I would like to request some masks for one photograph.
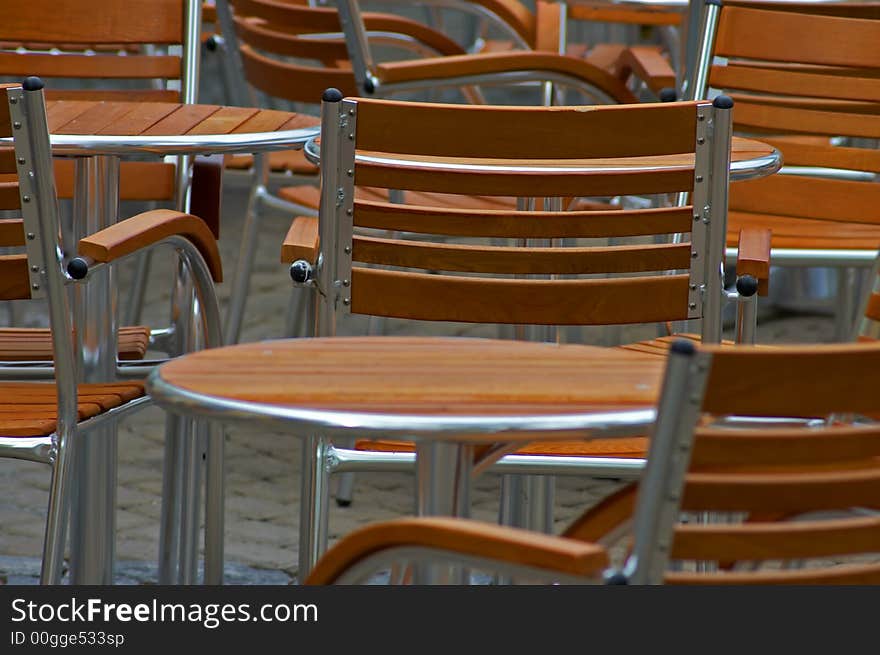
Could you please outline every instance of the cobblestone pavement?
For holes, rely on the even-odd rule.
[[[283,433],[238,426],[227,429],[228,483],[226,552],[230,582],[262,584],[286,582],[295,575],[297,548],[299,442]],[[117,529],[118,583],[155,582],[160,500],[164,415],[158,408],[151,408],[120,426]],[[49,478],[46,467],[5,459],[0,466],[0,582],[34,582],[41,546]],[[281,336],[291,289],[285,267],[278,262],[279,246],[290,220],[280,216],[265,219],[242,339],[250,341]],[[413,505],[413,477],[405,474],[365,474],[357,476],[353,505],[342,509],[331,502],[330,535],[334,540],[362,524],[412,513]],[[761,341],[829,341],[832,334],[832,320],[822,316],[770,316],[764,317],[758,336]],[[222,253],[229,281],[236,256],[248,186],[245,175],[228,175],[225,184]],[[558,527],[614,488],[615,483],[570,477],[558,481],[555,519]],[[145,315],[151,325],[160,325],[167,314],[170,259],[154,264]],[[475,483],[473,517],[488,520],[496,520],[499,483],[497,476],[484,476]],[[411,326],[389,323],[387,330],[397,333],[408,331],[462,334],[492,334],[484,328],[460,326]],[[627,330],[623,337],[646,338],[652,334]],[[38,325],[41,316],[25,314],[25,321]],[[344,331],[364,330],[365,324],[347,325]],[[228,292],[228,283],[219,287],[222,299]]]

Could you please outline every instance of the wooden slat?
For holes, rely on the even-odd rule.
[[[737,97],[734,115],[735,124],[740,129],[754,128],[782,134],[791,133],[872,138],[880,138],[880,115],[872,115],[804,109],[774,105],[766,102],[744,101]]]
[[[121,161],[120,165],[119,200],[151,201],[155,200],[174,200],[176,184],[176,168],[174,164],[154,161]],[[61,198],[72,198],[74,194],[74,162],[70,159],[57,158],[53,161],[57,195]]]
[[[497,172],[483,170],[447,169],[440,173],[428,167],[420,168],[389,162],[358,163],[355,169],[355,182],[360,185],[399,189],[445,193],[516,196],[528,188],[539,188],[544,195],[553,197],[576,196],[607,196],[667,193],[692,190],[694,181],[693,166],[671,167],[658,158],[655,168],[647,167],[641,170],[628,169],[613,171],[610,164],[608,169],[585,172],[571,170],[519,172]],[[527,165],[534,163],[511,160],[499,160],[498,164]]]
[[[47,88],[45,93],[47,100],[67,100],[71,101],[82,100],[140,102],[175,103],[181,100],[179,91],[166,89],[59,89]]]
[[[827,345],[821,344],[803,348],[796,356],[787,350],[743,346],[733,349],[705,346],[714,355],[703,408],[714,414],[735,414],[749,416],[803,416],[805,412],[811,416],[823,417],[835,413],[871,414],[877,411],[876,384],[869,378],[873,371],[880,373],[880,349],[875,345]]]
[[[213,113],[198,124],[186,132],[186,134],[193,135],[216,134],[226,134],[235,130],[238,126],[258,113],[258,109],[252,108],[230,107],[221,107],[219,110]]]
[[[183,43],[183,3],[179,0],[155,0],[146,3],[110,0],[95,4],[78,0],[29,0],[23,3],[17,3],[13,11],[4,12],[4,18],[0,25],[0,40],[19,41],[31,41],[43,43],[84,44],[108,43],[123,44],[146,43]]]
[[[82,99],[84,100],[58,100],[47,103],[47,113],[48,125],[50,132],[55,133],[59,132],[60,127],[73,120],[77,117],[95,106],[98,102],[94,100]]]
[[[710,468],[714,467],[759,466],[792,466],[849,460],[863,460],[880,455],[880,428],[873,425],[852,426],[848,425],[839,425],[826,428],[786,428],[760,429],[699,428],[691,459],[692,467]]]
[[[697,104],[691,102],[613,106],[532,108],[520,107],[445,105],[412,102],[402,103],[360,98],[357,109],[358,119],[357,145],[358,149],[443,157],[540,158],[555,159],[633,157],[693,152],[694,148]]]
[[[27,257],[23,255],[0,255],[0,300],[28,299],[31,295],[29,278],[27,266]]]
[[[600,22],[621,23],[639,25],[678,26],[682,21],[682,14],[675,8],[663,8],[665,7],[615,5],[604,3],[599,3],[582,0],[576,0],[568,3],[569,7],[568,14],[570,19],[593,22]]]
[[[12,129],[9,108],[7,90],[8,88],[20,85],[6,84],[0,84],[0,107],[0,136],[7,137],[12,135]]]
[[[17,168],[16,168],[14,147],[0,147],[0,176],[7,174],[11,174],[16,173]],[[0,96],[0,99],[6,99]]]
[[[761,585],[815,585],[824,584],[845,585],[864,584],[875,585],[880,584],[880,564],[849,564],[830,568],[791,570],[764,570],[752,572],[701,573],[679,572],[666,573],[665,584],[716,585],[742,585],[746,584]]]
[[[868,182],[826,179],[795,175],[777,175],[766,178],[733,184],[730,196],[730,209],[735,211],[756,212],[809,219],[816,219],[880,225],[880,185]]]
[[[359,268],[352,270],[351,309],[356,313],[425,320],[503,323],[574,325],[593,324],[617,324],[679,320],[687,317],[688,275],[575,280],[520,280],[443,276]]]
[[[233,4],[237,16],[257,17],[264,19],[267,23],[285,31],[296,30],[297,33],[332,33],[341,31],[337,9],[312,7],[302,4],[277,0],[236,0]]]
[[[232,130],[232,133],[255,133],[276,131],[283,125],[290,120],[291,116],[289,112],[270,110],[260,110],[250,118],[246,120]],[[289,153],[295,152],[302,156],[302,151],[284,151]],[[277,154],[274,152],[269,154],[271,159],[271,154]]]
[[[0,219],[0,246],[4,247],[21,246],[25,246],[23,221],[20,219]]]
[[[782,69],[778,70],[762,67],[730,64],[726,66],[713,66],[710,75],[710,84],[714,87],[727,90],[732,89],[807,97],[878,102],[880,98],[880,80],[875,77],[857,77],[839,74],[827,74],[823,75]]]
[[[715,54],[719,56],[846,66],[880,66],[880,54],[875,46],[880,38],[880,22],[874,21],[812,15],[730,6],[723,10],[716,39]]]
[[[319,241],[318,219],[315,217],[297,216],[292,223],[282,245],[281,258],[282,263],[290,263],[296,260],[301,259],[313,264],[317,261]]]
[[[767,214],[733,211],[728,214],[728,246],[736,247],[739,230],[745,227],[760,229],[771,229],[773,248],[840,248],[874,250],[880,249],[880,227],[872,224],[833,222]]]
[[[310,39],[279,31],[281,26],[271,24],[272,29],[268,29],[266,24],[251,20],[246,20],[236,16],[237,34],[241,43],[245,44],[252,49],[271,53],[277,56],[295,57],[305,59],[313,59],[322,62],[324,66],[335,66],[336,62],[347,61],[349,57],[348,52],[344,39]]]
[[[779,149],[786,165],[799,166],[820,166],[872,172],[880,172],[880,149],[838,146],[833,146],[826,142],[821,144],[796,142],[793,138],[762,138],[762,141]]]
[[[435,244],[369,237],[354,237],[352,257],[354,261],[381,265],[443,271],[462,271],[482,273],[517,274],[590,274],[659,271],[690,268],[691,244],[630,245],[601,248],[528,248],[475,246],[455,244]]]
[[[354,225],[359,227],[463,237],[536,238],[595,238],[668,234],[688,232],[692,224],[692,207],[634,210],[551,212],[522,212],[486,209],[478,210],[413,206],[364,200],[355,200]]]
[[[18,182],[15,176],[4,175],[0,181],[0,210],[6,210],[19,209],[21,205],[21,200]]]
[[[184,134],[221,108],[215,105],[181,105],[179,109],[168,115],[144,131],[142,135],[177,135]]]
[[[108,55],[55,54],[33,53],[8,53],[0,52],[0,75],[22,75],[29,74],[44,77],[69,78],[136,79],[179,79],[181,74],[181,58],[176,56],[150,55],[130,55],[124,56]]]
[[[103,127],[96,133],[104,135],[136,135],[143,132],[181,107],[180,103],[151,102],[138,104],[132,111],[120,116]]]
[[[249,83],[271,96],[297,102],[316,104],[320,102],[323,92],[329,87],[337,88],[345,95],[358,95],[358,88],[351,70],[342,68],[320,68],[276,61],[254,51],[247,45],[240,48],[244,73]]]
[[[880,469],[876,468],[851,471],[832,470],[826,473],[793,473],[739,474],[688,473],[681,508],[688,511],[759,511],[797,513],[812,511],[839,510],[862,506],[876,506],[880,493]]]
[[[880,293],[875,292],[869,297],[865,313],[865,317],[872,320],[880,321]]]
[[[76,135],[94,135],[108,125],[122,119],[133,110],[135,105],[120,103],[106,103],[102,102],[96,104],[70,121],[57,127],[60,133]]]

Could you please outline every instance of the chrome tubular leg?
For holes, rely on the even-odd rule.
[[[846,342],[851,338],[855,309],[857,288],[857,270],[853,267],[838,268],[837,301],[835,315],[835,342]]]
[[[179,501],[183,482],[183,437],[185,433],[184,418],[169,413],[166,422],[166,432],[164,448],[163,479],[161,498],[158,574],[159,585],[180,584],[177,554],[180,548],[181,505]]]
[[[554,524],[555,476],[546,476],[530,475],[525,477],[525,488],[528,501],[526,505],[526,527],[531,530],[552,535]]]
[[[73,442],[63,432],[57,436],[56,454],[52,469],[46,527],[43,550],[42,566],[40,582],[45,585],[56,585],[61,583],[63,560],[66,542],[66,530],[68,514],[70,508],[69,495],[70,471],[70,452]]]
[[[422,516],[449,516],[468,517],[470,513],[470,482],[473,465],[473,446],[453,443],[417,443],[417,515]],[[468,578],[468,572],[462,568],[445,565],[419,564],[416,568],[416,584],[464,584]]]
[[[352,502],[355,477],[354,472],[345,472],[337,475],[337,486],[335,495],[335,499],[338,506],[343,507],[350,506]],[[342,442],[337,445],[343,448],[349,449],[354,448],[354,438],[338,440]]]
[[[260,207],[262,195],[267,191],[263,185],[257,185],[252,193],[246,215],[238,257],[232,283],[224,330],[224,334],[227,344],[233,344],[238,342],[240,334],[253,265],[253,261],[258,241],[258,230],[260,218]]]
[[[115,554],[115,521],[117,448],[115,423],[82,436],[74,451],[75,485],[71,522],[71,584],[112,584]],[[87,284],[78,286],[74,296],[80,346],[80,372],[84,382],[108,381],[114,378],[116,366],[116,303],[113,267],[105,267],[93,275]],[[75,159],[75,225],[80,237],[97,231],[114,223],[118,214],[119,159],[112,156],[96,156]]]
[[[199,530],[200,524],[199,518],[200,510],[202,456],[204,449],[204,422],[186,418],[184,425],[185,438],[182,450],[183,454],[181,501],[182,518],[179,551],[179,584],[192,585],[197,582]]]
[[[222,425],[208,424],[208,444],[206,474],[206,499],[204,584],[213,585],[222,584],[224,572],[225,510],[225,459],[224,455],[225,445],[225,435]]]
[[[327,458],[328,442],[321,436],[311,436],[302,439],[302,461],[300,512],[298,582],[304,581],[321,555],[326,549],[328,530],[328,482],[329,474]]]

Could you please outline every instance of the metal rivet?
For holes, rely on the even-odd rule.
[[[29,240],[34,240],[35,238],[35,234],[33,233],[27,233],[26,238]]]
[[[22,198],[23,202],[30,202],[31,198],[29,195],[24,195]]]
[[[10,104],[17,104],[17,98],[13,97],[12,96],[9,100]]]
[[[33,283],[32,285],[32,289],[35,290],[39,290],[40,286],[38,283]]]
[[[696,303],[692,303],[694,302],[690,303],[689,304],[689,308],[693,310],[694,308],[695,310],[697,306]]]
[[[697,285],[696,284],[692,284],[691,283],[690,288],[692,291],[696,291],[697,287]]]
[[[352,109],[351,109],[348,111],[349,115],[354,115],[355,111]]]
[[[17,159],[19,165],[24,165],[26,162],[25,158],[21,157]]]
[[[344,279],[342,283],[343,287],[349,287],[350,285],[350,280],[346,279]]]
[[[705,120],[705,115],[701,113],[699,113],[698,116],[698,120],[701,121]]]
[[[346,171],[348,176],[353,176],[353,170],[350,169]]]
[[[343,300],[343,304],[347,306],[350,305],[351,301],[350,298],[344,298]]]
[[[698,258],[699,254],[697,251],[692,251],[691,255],[693,259],[694,258]]]
[[[346,210],[346,214],[349,216],[353,215],[353,210],[350,208]]]
[[[705,143],[705,139],[702,137],[698,137],[697,142],[700,146],[701,145]]]
[[[703,180],[703,176],[701,175],[697,175],[696,178],[695,177],[697,183],[701,183]]]
[[[352,250],[351,246],[347,246],[343,249],[346,254],[350,254],[352,251]]]
[[[700,219],[700,215],[698,214],[694,214],[693,219],[694,217],[694,221],[699,221]]]
[[[38,273],[40,269],[39,270],[39,266],[35,265],[34,264],[31,268],[32,272]]]
[[[17,121],[13,123],[13,127],[16,129],[20,129],[22,125],[22,123],[18,121]]]
[[[349,140],[354,140],[354,134],[352,133],[351,132],[348,136]]]

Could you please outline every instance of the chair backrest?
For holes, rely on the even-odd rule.
[[[657,424],[693,432],[690,466],[681,491],[673,478],[662,493],[638,493],[634,553],[653,564],[677,563],[670,571],[659,565],[649,573],[642,569],[636,581],[702,584],[787,583],[880,583],[880,563],[875,559],[880,538],[880,515],[872,511],[880,507],[880,427],[876,422],[880,409],[876,391],[880,382],[880,344],[863,344],[728,348],[716,346],[700,348],[690,364],[691,387],[686,389],[690,406],[700,408],[704,414],[698,423],[690,416],[665,416],[662,404]],[[640,530],[639,521],[659,513],[665,523]],[[771,423],[777,417],[826,419],[799,424]],[[680,497],[680,509],[698,520],[680,524],[674,511]],[[763,426],[730,420],[732,416],[770,419]],[[640,569],[637,556],[629,565],[632,576]],[[871,561],[847,561],[873,554]]]
[[[223,25],[224,33],[234,34],[230,55],[241,60],[230,65],[241,67],[247,83],[269,96],[294,102],[317,104],[324,90],[330,85],[354,96],[358,88],[341,25],[339,13],[335,8],[311,6],[306,0],[218,0],[217,13],[221,23],[234,24],[234,30]],[[452,39],[413,20],[389,14],[365,13],[364,19],[372,41],[424,54],[464,54],[464,50]]]
[[[0,42],[19,47],[0,49],[0,77],[20,78],[25,75],[38,75],[48,80],[47,96],[51,99],[120,99],[195,102],[197,97],[201,3],[197,0],[158,0],[132,3],[125,0],[34,0],[18,3],[13,11],[5,12],[0,28]],[[71,88],[68,83],[52,89],[53,80],[112,80],[105,88]],[[125,88],[119,89],[120,80],[132,81]]]
[[[71,318],[67,302],[66,275],[62,267],[63,250],[59,234],[59,222],[47,118],[42,83],[38,78],[30,77],[22,84],[0,85],[0,138],[13,136],[14,149],[0,148],[0,211],[7,213],[20,213],[21,218],[0,219],[0,247],[25,251],[0,256],[0,300],[47,298],[49,311],[59,403],[59,422],[76,416],[76,379]]]
[[[322,191],[319,222],[321,257],[317,283],[321,289],[318,334],[333,334],[336,312],[426,320],[558,325],[619,324],[703,318],[714,297],[721,298],[721,248],[711,248],[710,229],[724,235],[730,140],[724,133],[732,109],[725,100],[651,105],[537,108],[443,105],[354,98],[342,100],[337,90],[327,90],[322,112]],[[418,207],[355,198],[354,185],[442,193],[545,198],[545,211],[474,210]],[[694,205],[640,210],[560,211],[562,197],[605,197],[632,194],[671,194],[692,192]],[[556,247],[563,239],[632,239],[640,242],[631,245]],[[691,243],[646,243],[644,237],[690,232]],[[704,322],[704,338],[710,342],[720,341],[720,324]],[[361,236],[364,229],[392,231],[401,236]],[[444,244],[419,242],[419,236],[448,238]],[[490,245],[495,238],[521,244],[510,248]]]
[[[123,0],[36,0],[17,3],[14,11],[6,12],[0,26],[0,80],[19,80],[31,74],[47,81],[46,96],[51,99],[69,101],[64,108],[56,107],[56,112],[64,111],[70,120],[81,118],[97,129],[114,118],[92,107],[92,116],[80,116],[87,105],[78,105],[77,100],[128,100],[193,103],[197,101],[199,76],[201,4],[198,0],[160,0],[134,3]],[[179,158],[178,170],[170,163],[124,163],[119,197],[123,200],[175,200],[181,209],[185,207],[186,174]],[[70,198],[73,194],[73,160],[58,159],[55,163],[59,197]]]
[[[732,185],[730,211],[753,212],[810,219],[880,224],[880,187],[870,182],[880,170],[880,153],[875,144],[880,135],[880,54],[876,44],[880,38],[880,4],[831,3],[788,6],[783,3],[707,4],[697,76],[690,81],[694,97],[706,97],[710,86],[734,98],[737,104],[734,127],[737,132],[757,134],[782,152],[787,171],[800,167],[799,175],[778,175]],[[713,56],[725,59],[713,63]]]

